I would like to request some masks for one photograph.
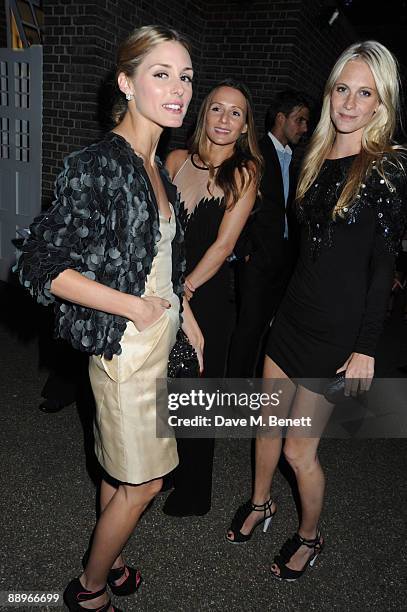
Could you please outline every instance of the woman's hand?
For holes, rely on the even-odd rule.
[[[343,366],[338,369],[336,373],[346,370],[345,379],[345,389],[344,393],[347,397],[351,394],[354,398],[360,393],[368,391],[371,385],[374,374],[374,369],[375,359],[370,356],[358,353],[352,353],[343,365]]]
[[[182,326],[183,331],[187,336],[190,343],[196,352],[199,364],[200,373],[202,374],[203,370],[203,356],[204,342],[204,338],[200,329],[197,325],[196,328],[197,329],[189,328],[184,322]]]
[[[187,277],[185,280],[184,289],[185,295],[188,301],[193,297],[195,290],[195,288],[191,281]]]
[[[195,350],[197,354],[201,375],[203,371],[203,361],[204,339],[203,335],[190,307],[186,298],[184,296],[183,307],[183,320],[182,329],[188,338],[189,341]]]
[[[155,296],[147,296],[140,298],[142,305],[139,301],[139,307],[131,319],[138,331],[142,331],[149,327],[159,319],[165,309],[169,309],[171,305],[168,300]]]

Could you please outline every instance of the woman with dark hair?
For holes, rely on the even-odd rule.
[[[162,477],[174,469],[178,461],[175,438],[156,438],[156,378],[166,378],[169,353],[179,327],[184,268],[183,233],[179,223],[177,194],[155,154],[158,141],[164,127],[181,127],[192,93],[192,69],[188,42],[176,32],[162,26],[146,26],[134,31],[118,49],[117,80],[122,98],[114,113],[116,127],[102,140],[68,156],[57,180],[53,207],[34,221],[28,241],[24,244],[18,266],[20,280],[42,304],[55,303],[57,334],[78,349],[90,354],[90,378],[96,404],[95,451],[104,473],[100,491],[101,512],[95,528],[82,575],[69,583],[63,596],[70,611],[96,608],[100,612],[115,611],[106,592],[106,584],[115,595],[128,595],[138,588],[141,578],[138,571],[125,565],[121,554],[141,515],[162,486]],[[199,353],[199,331],[190,309],[185,307],[183,329]]]
[[[257,142],[249,92],[245,86],[230,79],[217,84],[209,93],[202,103],[189,150],[175,150],[168,157],[166,166],[180,193],[186,229],[185,236],[187,266],[186,275],[186,294],[205,341],[204,362],[204,377],[217,378],[224,376],[228,347],[234,319],[228,258],[232,254],[237,240],[252,210],[258,189],[262,161]],[[212,470],[214,443],[213,439],[179,439],[178,444],[180,465],[175,474],[175,490],[167,497],[163,512],[174,516],[201,515],[208,512],[211,504]]]
[[[299,579],[308,567],[313,565],[325,545],[319,526],[324,496],[325,479],[317,454],[321,435],[334,407],[326,398],[327,381],[340,373],[345,395],[356,395],[369,389],[374,373],[376,345],[381,331],[392,283],[395,258],[406,221],[406,194],[405,155],[393,139],[397,123],[399,103],[399,80],[396,60],[387,48],[374,40],[349,46],[337,60],[326,83],[321,116],[305,156],[297,191],[298,214],[302,228],[299,260],[272,326],[268,341],[264,366],[265,385],[273,387],[273,379],[284,392],[283,416],[296,419],[309,418],[311,427],[287,427],[283,451],[296,477],[301,506],[299,530],[286,541],[271,566],[272,577],[278,580],[293,581]],[[276,510],[270,491],[283,443],[280,430],[268,435],[259,430],[256,442],[256,475],[253,497],[237,510],[226,538],[230,543],[247,542],[259,524],[268,525]]]

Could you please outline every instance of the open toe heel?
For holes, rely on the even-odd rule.
[[[271,523],[276,511],[272,512],[273,501],[271,497],[263,504],[255,504],[250,500],[249,500],[240,506],[232,520],[229,530],[233,533],[233,540],[226,533],[226,539],[228,542],[233,544],[244,543],[250,540],[256,528],[261,524],[263,524],[263,532],[266,532]],[[244,523],[251,512],[262,512],[263,516],[256,523],[248,534],[241,533],[241,529]]]
[[[313,567],[319,555],[322,551],[324,546],[324,542],[320,532],[317,532],[316,538],[308,540],[302,537],[297,533],[285,542],[279,553],[274,560],[274,565],[278,567],[279,572],[278,574],[271,568],[272,577],[278,580],[283,581],[292,582],[298,580],[304,573],[308,567]],[[294,554],[298,551],[301,546],[305,546],[313,550],[311,555],[301,570],[295,570],[287,567],[287,565]]]

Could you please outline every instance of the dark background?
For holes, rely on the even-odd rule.
[[[43,4],[44,13],[43,132],[43,207],[48,206],[52,198],[54,180],[67,154],[98,139],[103,131],[109,128],[109,114],[113,96],[111,75],[115,64],[115,52],[120,41],[135,27],[156,23],[174,27],[188,36],[192,43],[192,57],[195,70],[194,95],[184,126],[172,134],[166,134],[164,146],[172,148],[184,143],[186,134],[193,123],[200,101],[213,84],[229,75],[248,84],[253,97],[256,122],[260,135],[263,130],[264,115],[270,98],[275,92],[286,87],[302,88],[313,98],[317,112],[324,83],[335,60],[342,50],[356,40],[375,38],[387,45],[398,57],[401,63],[407,66],[407,50],[404,42],[407,23],[407,0],[390,0],[379,4],[363,0],[256,0],[252,1],[232,0],[97,0],[46,0]],[[0,1],[0,45],[6,46],[4,3]],[[330,26],[328,21],[337,7],[340,14]]]

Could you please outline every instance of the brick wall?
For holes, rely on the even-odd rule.
[[[326,80],[335,61],[343,50],[357,39],[356,34],[344,17],[340,16],[330,27],[328,23],[328,17],[333,9],[327,11],[323,2],[307,0],[300,3],[299,21],[301,25],[296,34],[294,53],[290,83],[308,91],[316,98],[321,94]]]
[[[213,83],[225,77],[230,76],[240,79],[249,87],[253,98],[256,122],[261,132],[268,101],[275,91],[283,89],[289,85],[295,53],[295,44],[298,30],[301,26],[300,21],[301,0],[256,1],[249,3],[224,1],[220,0],[216,2],[209,2],[206,17],[206,26],[203,46],[206,60],[200,83],[201,94],[206,93]]]
[[[207,3],[206,22],[203,49],[207,59],[200,81],[200,94],[204,95],[213,82],[227,76],[240,77],[249,87],[253,98],[256,123],[261,135],[268,101],[276,92],[288,87],[300,88],[307,92],[315,102],[319,101],[325,81],[335,60],[342,50],[355,40],[354,33],[345,19],[341,17],[330,27],[327,20],[334,9],[327,7],[325,0],[282,0],[245,2],[221,0],[211,0]]]
[[[117,45],[133,28],[150,23],[169,25],[186,34],[192,42],[192,58],[196,74],[193,99],[184,127],[173,132],[170,139],[171,148],[182,143],[193,121],[200,101],[214,83],[230,75],[243,80],[252,91],[256,121],[261,134],[268,101],[274,92],[288,86],[302,87],[318,100],[325,80],[336,57],[352,40],[352,33],[344,21],[339,18],[331,28],[327,24],[325,0],[255,0],[249,3],[241,0],[173,0],[169,6],[168,0],[100,0],[96,1],[62,0],[48,0],[45,4],[44,66],[43,205],[47,206],[51,199],[54,180],[65,155],[99,138],[102,130],[106,129],[111,93],[108,83],[114,64]]]
[[[131,0],[100,0],[93,2],[85,2],[77,0],[48,0],[44,5],[45,17],[44,56],[43,175],[43,206],[47,207],[51,201],[55,177],[61,167],[63,158],[70,152],[86,145],[99,138],[103,130],[108,127],[112,87],[112,73],[114,69],[116,49],[121,40],[135,27],[150,23],[166,24],[188,34],[192,42],[194,64],[199,63],[203,27],[202,10],[195,7],[196,3],[190,0],[178,0],[172,4],[170,12],[166,0],[145,1],[135,2]]]

